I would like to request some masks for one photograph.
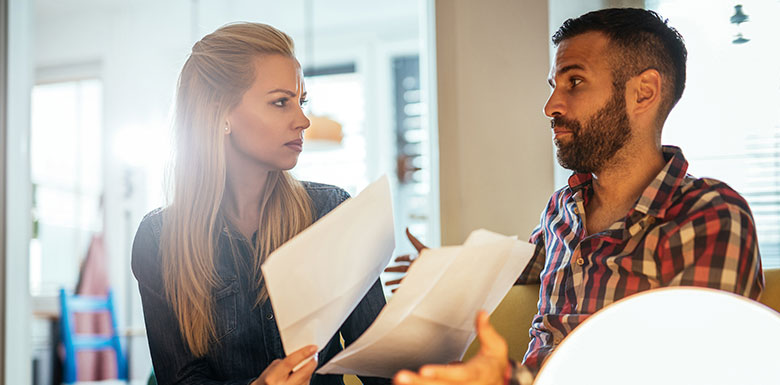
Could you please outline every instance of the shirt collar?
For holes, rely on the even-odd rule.
[[[582,189],[591,184],[592,180],[592,175],[589,173],[573,173],[568,179],[568,184],[570,188],[574,193]]]
[[[637,211],[656,217],[663,217],[667,208],[671,205],[674,193],[679,187],[687,175],[688,163],[684,157],[680,148],[672,146],[663,146],[662,150],[666,165],[653,180],[643,192],[639,198],[634,208]]]
[[[666,210],[669,206],[675,190],[680,186],[687,174],[688,162],[684,157],[680,148],[673,146],[662,146],[662,151],[666,164],[665,166],[642,193],[634,206],[634,210],[655,217],[663,217]],[[569,177],[568,182],[569,188],[575,193],[592,185],[592,175],[588,173],[574,173]]]

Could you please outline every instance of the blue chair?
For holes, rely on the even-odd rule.
[[[62,340],[65,348],[64,373],[64,382],[70,384],[76,382],[77,376],[76,352],[83,350],[89,351],[114,350],[117,361],[118,375],[119,380],[127,380],[127,362],[121,344],[117,329],[116,314],[114,309],[112,292],[110,290],[106,297],[67,294],[64,289],[60,289],[61,323]],[[76,334],[74,327],[74,313],[98,313],[101,312],[109,312],[112,326],[110,335],[88,335]]]

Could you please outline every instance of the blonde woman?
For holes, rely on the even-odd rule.
[[[317,349],[311,346],[285,356],[259,266],[276,248],[348,198],[348,193],[334,186],[296,181],[287,171],[295,165],[302,148],[302,132],[310,125],[301,108],[307,96],[300,66],[294,56],[292,39],[282,32],[264,24],[242,23],[224,26],[196,43],[180,74],[176,104],[174,164],[172,198],[167,207],[150,212],[141,223],[133,244],[132,267],[139,284],[155,375],[161,384],[342,384],[342,376],[312,375],[318,363],[310,359]],[[386,303],[378,280],[339,330],[348,345],[365,330]],[[326,362],[341,349],[338,333],[319,351],[319,362]],[[363,378],[364,383],[390,383],[385,379]],[[293,373],[292,369],[309,358],[309,362]]]

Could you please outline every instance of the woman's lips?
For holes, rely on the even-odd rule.
[[[295,140],[285,143],[285,147],[286,146],[298,152],[301,152],[303,148],[303,140],[299,139]]]

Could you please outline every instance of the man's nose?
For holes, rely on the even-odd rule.
[[[565,105],[562,98],[559,93],[553,90],[545,105],[543,110],[545,115],[552,118],[552,117],[565,114]]]

